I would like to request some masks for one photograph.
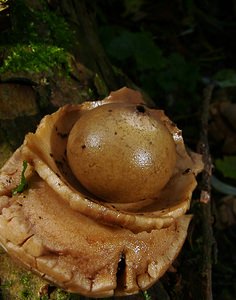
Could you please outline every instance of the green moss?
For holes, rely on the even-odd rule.
[[[13,44],[18,43],[38,43],[55,45],[55,46],[69,50],[74,46],[75,40],[75,35],[65,20],[61,15],[57,13],[53,10],[50,10],[47,1],[43,0],[37,0],[37,9],[32,5],[28,4],[25,0],[16,0],[11,3],[12,13],[12,17],[13,23],[12,30],[8,32],[7,38],[9,43]]]
[[[49,300],[48,296],[46,295],[42,295],[44,296],[40,296],[40,300]]]
[[[143,294],[142,292],[144,300],[152,300],[152,298],[148,293],[148,291],[144,291]]]
[[[56,46],[47,45],[43,44],[34,44],[24,45],[18,44],[13,46],[8,50],[8,54],[6,58],[3,63],[3,65],[0,69],[0,74],[8,71],[13,72],[31,72],[35,73],[46,72],[53,74],[52,71],[55,71],[55,67],[61,74],[66,73],[67,75],[70,70],[69,55],[64,49]]]
[[[8,0],[0,0],[0,11],[2,11],[8,7],[7,4]]]
[[[70,295],[67,293],[59,289],[56,291],[55,298],[57,300],[70,300]]]
[[[9,280],[7,280],[2,284],[1,283],[0,288],[1,290],[6,289],[10,289],[13,285],[13,281]]]
[[[79,295],[78,294],[74,294],[68,293],[64,291],[61,289],[57,288],[51,295],[50,293],[50,299],[57,300],[79,300],[81,299]]]
[[[81,299],[80,295],[68,293],[59,288],[54,288],[51,286],[50,292],[48,295],[46,287],[46,293],[43,292],[46,286],[47,288],[48,282],[44,281],[41,277],[36,275],[29,271],[25,270],[15,263],[5,252],[0,246],[0,276],[1,280],[0,285],[0,299],[7,300],[9,299],[14,300],[72,300],[79,300]]]
[[[26,271],[19,266],[0,248],[0,276],[1,280],[0,291],[0,299],[4,299],[19,300],[39,300],[39,292],[41,288],[45,285],[45,281],[44,281],[39,277],[28,271]]]
[[[63,17],[55,12],[49,9],[47,1],[43,0],[39,0],[37,9],[29,4],[26,4],[24,0],[19,0],[10,2],[12,27],[6,32],[1,40],[2,44],[0,52],[4,53],[4,58],[3,63],[0,69],[0,74],[6,72],[22,72],[39,73],[44,72],[52,76],[56,72],[63,75],[68,73],[70,70],[70,53],[74,46],[76,41],[74,32],[71,30]]]

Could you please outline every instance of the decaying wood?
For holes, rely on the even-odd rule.
[[[203,155],[204,169],[202,175],[202,187],[200,199],[201,208],[202,228],[203,247],[202,248],[202,278],[201,282],[202,286],[202,291],[203,299],[208,300],[212,300],[212,250],[214,241],[212,225],[211,194],[211,184],[212,164],[209,146],[208,137],[208,128],[209,110],[209,106],[211,99],[214,85],[210,85],[205,88],[203,98],[203,104],[201,120],[201,134],[199,144],[199,152]]]

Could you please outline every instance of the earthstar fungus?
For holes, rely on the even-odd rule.
[[[162,276],[177,256],[185,240],[191,216],[185,214],[190,204],[192,193],[196,185],[196,176],[202,169],[201,157],[195,153],[186,151],[180,131],[161,110],[147,108],[139,92],[126,88],[122,88],[100,101],[89,101],[79,105],[66,105],[51,115],[44,117],[35,133],[26,134],[24,143],[5,164],[0,173],[0,244],[13,257],[27,267],[41,276],[66,290],[93,297],[106,297],[114,295],[129,295],[148,288]],[[29,187],[22,192],[12,195],[12,191],[20,183],[23,160],[29,162],[25,175]]]

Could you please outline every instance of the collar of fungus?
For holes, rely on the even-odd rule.
[[[191,154],[186,151],[180,130],[169,119],[162,110],[150,109],[150,114],[162,122],[168,129],[172,136],[175,144],[176,152],[176,163],[172,176],[169,181],[156,198],[150,199],[145,199],[136,203],[117,203],[101,201],[84,189],[82,185],[76,179],[69,166],[66,156],[66,147],[69,134],[73,126],[78,119],[89,111],[97,107],[110,103],[121,103],[123,101],[139,105],[142,100],[138,92],[125,88],[123,88],[101,101],[90,102],[86,102],[81,105],[66,105],[53,114],[45,117],[41,122],[36,132],[27,135],[24,143],[23,152],[24,158],[32,164],[40,177],[74,209],[87,216],[92,218],[97,221],[115,226],[121,226],[136,232],[146,230],[159,229],[170,225],[175,218],[185,213],[189,206],[192,192],[197,183],[195,177],[197,173],[201,170],[202,164],[200,156],[195,155],[193,159]]]
[[[100,101],[85,102],[81,105],[66,105],[53,114],[45,117],[41,122],[36,132],[27,135],[22,146],[20,146],[0,171],[0,245],[16,260],[42,277],[68,291],[90,297],[126,296],[145,290],[155,283],[167,270],[178,254],[185,240],[191,216],[186,214],[196,182],[195,176],[203,169],[201,158],[198,154],[186,151],[181,132],[161,110],[145,108],[141,93],[126,88],[122,88]],[[67,160],[67,150],[68,138],[72,128],[79,118],[96,108],[111,103],[128,103],[135,106],[139,114],[143,114],[148,110],[149,115],[163,124],[173,138],[176,154],[175,165],[168,181],[155,197],[132,202],[104,201],[88,191],[74,175]],[[18,189],[17,193],[11,193],[22,182],[27,184],[27,189]],[[22,164],[27,160],[27,168]]]

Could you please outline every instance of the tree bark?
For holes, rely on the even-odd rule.
[[[210,85],[205,88],[203,98],[203,104],[201,122],[201,135],[199,145],[199,152],[203,155],[204,169],[202,175],[202,188],[200,200],[201,208],[202,232],[203,239],[202,258],[203,256],[202,269],[202,283],[201,287],[202,291],[202,297],[207,300],[213,300],[212,291],[212,258],[214,239],[213,235],[212,222],[212,215],[211,188],[212,163],[208,140],[208,133],[209,111],[210,102],[212,97],[212,93],[215,85]]]
[[[74,54],[77,60],[85,65],[100,77],[106,83],[108,90],[114,90],[119,88],[124,85],[125,82],[119,76],[115,74],[114,70],[109,60],[99,39],[97,29],[94,7],[91,6],[91,2],[85,1],[67,0],[57,1],[57,6],[59,5],[61,13],[66,18],[73,29],[75,30],[78,43],[78,47],[74,49]]]

